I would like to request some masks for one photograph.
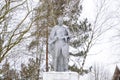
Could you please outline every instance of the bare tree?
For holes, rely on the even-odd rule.
[[[0,62],[6,57],[11,49],[19,43],[20,43],[24,36],[30,29],[33,23],[33,21],[29,22],[29,25],[26,26],[26,28],[24,28],[23,27],[23,25],[25,21],[31,13],[31,11],[27,10],[26,15],[22,17],[24,18],[20,19],[21,20],[17,22],[19,23],[14,23],[13,17],[16,17],[12,15],[15,13],[13,12],[16,12],[18,8],[22,7],[21,6],[23,7],[25,4],[27,0],[23,1],[6,0],[1,0],[3,1],[0,1],[1,6],[0,9],[0,27],[1,25],[0,30],[1,28],[0,37]],[[16,4],[14,7],[13,4]],[[21,28],[23,28],[23,29],[21,31]],[[10,29],[12,30],[9,30]]]
[[[94,65],[91,70],[89,77],[90,77],[90,80],[109,80],[113,77],[111,77],[109,72],[107,68],[106,69],[107,66],[100,65],[98,64],[94,64]]]

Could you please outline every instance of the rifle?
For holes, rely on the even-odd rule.
[[[51,44],[60,39],[65,39],[65,42],[67,38],[67,42],[70,38],[69,36],[63,36],[65,37],[62,37],[58,38],[60,37],[55,37],[53,40],[49,41],[49,44]]]

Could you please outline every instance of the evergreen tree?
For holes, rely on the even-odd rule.
[[[44,45],[45,47],[46,41],[44,40],[47,40],[45,35],[49,35],[51,28],[57,24],[57,19],[59,16],[63,16],[65,21],[64,24],[68,26],[69,26],[69,28],[73,37],[71,40],[71,44],[69,45],[78,50],[78,53],[70,53],[70,54],[78,59],[77,64],[76,63],[72,66],[70,66],[70,69],[73,70],[78,71],[76,72],[80,73],[84,72],[83,68],[87,55],[88,52],[91,46],[91,44],[93,36],[91,33],[92,29],[91,30],[91,25],[88,21],[87,19],[81,20],[83,21],[79,20],[79,19],[81,15],[80,15],[82,11],[82,7],[81,3],[83,3],[79,0],[49,0],[51,1],[45,0],[41,0],[41,2],[39,2],[38,7],[35,8],[35,17],[34,15],[33,19],[36,19],[35,28],[36,29],[32,34],[32,36],[37,36],[36,40],[33,40],[30,45],[28,49],[35,48],[36,44],[40,43],[39,44],[43,47],[38,48],[42,50],[40,51],[44,51],[43,48]],[[48,28],[48,33],[46,33],[46,29]],[[39,43],[38,41],[39,39]],[[39,54],[41,54],[40,52]]]
[[[8,61],[6,60],[2,67],[1,71],[1,75],[2,75],[0,78],[3,80],[11,80],[16,79],[14,80],[19,80],[19,73],[14,69],[10,69],[10,65]]]
[[[38,77],[36,77],[37,75],[36,68],[38,67],[36,66],[37,64],[33,58],[30,58],[28,64],[27,65],[25,64],[21,64],[21,69],[20,73],[21,75],[21,79],[29,80],[27,79],[34,80],[40,80],[36,78]]]

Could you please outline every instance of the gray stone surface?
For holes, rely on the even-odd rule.
[[[73,72],[44,72],[43,75],[43,80],[78,80],[78,76],[79,78],[78,73],[74,72]]]
[[[70,35],[69,30],[63,23],[63,19],[64,18],[60,17],[58,19],[58,25],[57,25],[53,27],[49,37],[49,42],[48,40],[49,46],[49,52],[52,56],[53,60],[52,58],[52,66],[55,72],[56,71],[60,71],[58,72],[64,71],[68,71],[68,66],[69,54],[68,50],[69,52],[69,45]]]

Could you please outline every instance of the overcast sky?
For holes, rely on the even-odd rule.
[[[106,69],[108,69],[110,72],[112,74],[116,65],[119,64],[119,55],[116,54],[120,54],[120,46],[117,44],[120,43],[119,40],[120,42],[119,38],[113,37],[114,36],[118,34],[119,33],[118,29],[120,29],[119,25],[118,25],[116,26],[115,26],[110,30],[105,33],[100,37],[98,43],[93,46],[89,53],[89,56],[87,58],[86,65],[87,67],[89,63],[89,65],[94,65],[92,64],[97,63],[105,65]],[[84,0],[83,7],[83,13],[82,17],[87,17],[91,22],[94,21],[95,14],[96,10],[96,2],[95,2],[96,0]],[[120,3],[120,0],[108,0],[109,2],[110,7],[107,9],[109,9],[108,12],[105,13],[105,15],[109,15],[112,14],[113,16],[118,15],[117,13],[116,15],[119,4],[120,5],[119,1]],[[110,21],[112,21],[112,23],[113,23],[119,20],[114,19]],[[98,0],[99,1],[101,0]]]
[[[89,67],[90,65],[94,65],[92,64],[97,63],[105,65],[107,69],[108,68],[109,69],[111,73],[113,73],[115,66],[119,60],[119,56],[116,54],[119,54],[120,50],[120,46],[116,44],[119,43],[119,37],[117,40],[116,37],[112,37],[118,34],[119,33],[118,30],[119,28],[120,30],[119,26],[114,26],[113,28],[105,33],[100,37],[98,42],[92,47],[87,58],[86,65],[84,66]],[[96,10],[97,8],[96,7],[97,3],[99,6],[100,2],[95,2],[98,1],[103,1],[101,0],[84,0],[83,5],[83,11],[81,16],[82,18],[86,18],[87,17],[90,22],[93,22],[95,18]],[[115,16],[116,14],[116,12],[120,4],[119,5],[120,0],[105,0],[108,1],[108,4],[107,4],[109,7],[107,11],[106,10],[105,15],[110,15]],[[113,19],[112,22],[113,24],[115,21],[119,21],[115,19]],[[36,2],[40,0],[32,0]]]

